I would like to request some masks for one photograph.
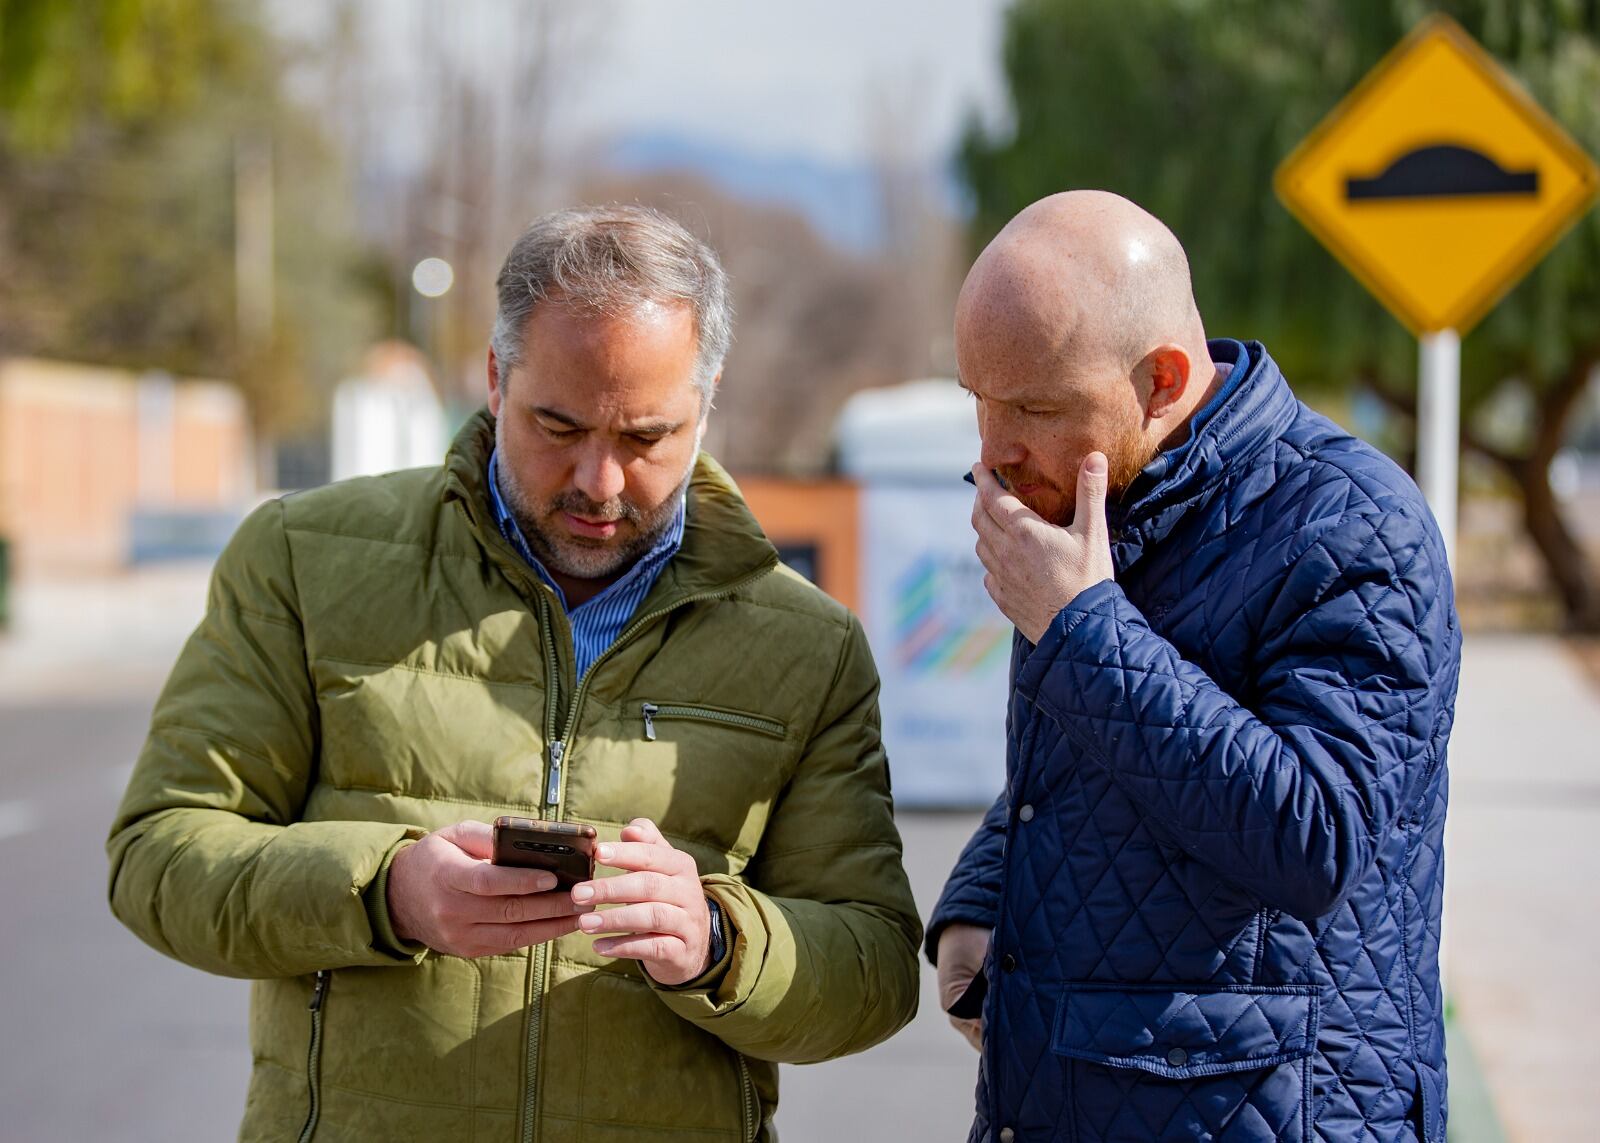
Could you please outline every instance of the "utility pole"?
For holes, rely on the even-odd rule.
[[[270,350],[275,323],[274,252],[274,175],[272,138],[266,129],[253,129],[236,136],[234,152],[236,316],[236,369],[247,369],[264,358]],[[275,466],[271,450],[258,432],[252,432],[256,487],[271,487],[275,482]]]

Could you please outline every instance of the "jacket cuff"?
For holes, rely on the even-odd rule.
[[[1032,702],[1045,670],[1060,657],[1076,629],[1092,615],[1103,614],[1115,617],[1122,608],[1133,608],[1119,584],[1109,579],[1095,584],[1081,592],[1059,611],[1039,640],[1026,654],[1019,665],[1014,682],[1016,690],[1025,698]]]
[[[402,962],[416,963],[421,961],[429,950],[421,943],[403,940],[394,931],[387,903],[387,881],[394,857],[403,849],[420,840],[420,830],[417,836],[408,836],[399,840],[387,851],[373,880],[361,894],[373,935],[372,947],[375,951],[386,954]]]
[[[996,917],[992,914],[984,916],[973,913],[968,914],[957,910],[937,912],[928,922],[924,942],[924,953],[930,965],[937,967],[938,942],[943,929],[953,924],[966,924],[991,930],[995,929],[997,924]]]

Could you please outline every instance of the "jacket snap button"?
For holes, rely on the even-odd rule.
[[[1006,954],[1001,958],[1000,965],[1003,972],[1010,973],[1016,969],[1017,965],[1015,957],[1011,954]]]
[[[1018,816],[1021,821],[1025,823],[1031,821],[1034,816],[1034,808],[1030,805],[1025,805],[1020,808]]]
[[[1013,1143],[1015,1137],[1015,1133],[1013,1129],[1009,1127],[1004,1127],[999,1133],[999,1139],[1000,1143]]]
[[[1188,1054],[1184,1048],[1176,1047],[1167,1052],[1167,1060],[1169,1064],[1174,1067],[1180,1067],[1185,1065],[1188,1060]]]

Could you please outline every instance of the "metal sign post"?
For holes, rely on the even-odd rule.
[[[1417,430],[1417,476],[1419,485],[1435,515],[1452,571],[1455,567],[1456,549],[1460,419],[1460,337],[1456,331],[1447,329],[1419,337],[1419,380]]]

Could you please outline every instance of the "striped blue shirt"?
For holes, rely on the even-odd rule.
[[[488,482],[492,504],[500,532],[547,585],[551,587],[567,613],[572,630],[577,677],[581,679],[595,660],[617,639],[670,560],[678,552],[683,538],[686,514],[685,503],[681,498],[674,518],[657,543],[616,581],[574,609],[568,606],[564,592],[533,553],[501,495],[498,485],[497,449],[488,461]]]

